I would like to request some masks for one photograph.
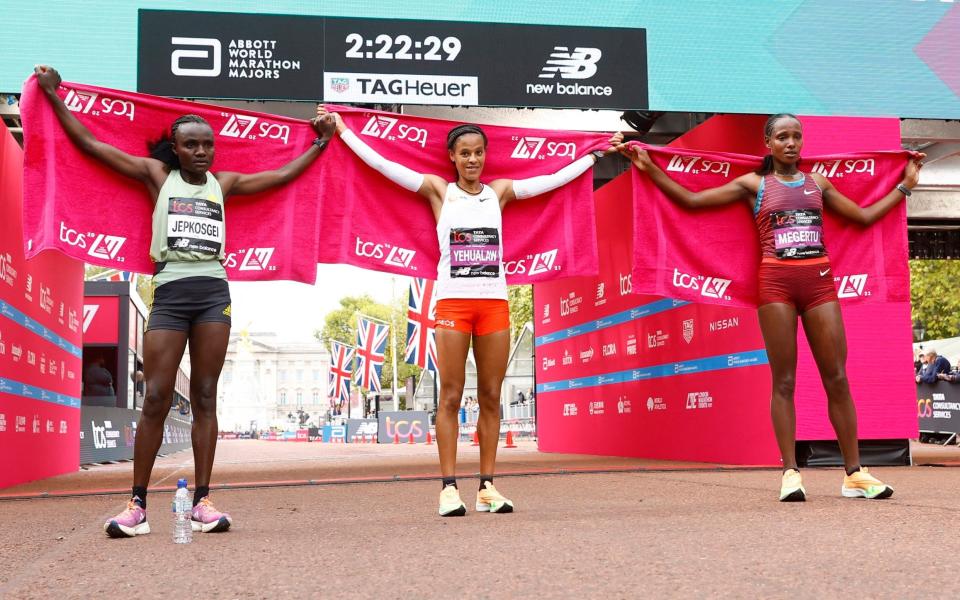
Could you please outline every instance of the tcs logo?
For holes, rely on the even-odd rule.
[[[706,277],[702,275],[691,275],[683,273],[675,268],[672,281],[673,286],[686,289],[699,290],[702,296],[728,300],[731,298],[725,293],[731,283],[731,280],[714,277]]]
[[[386,243],[364,242],[358,235],[355,240],[355,255],[359,257],[377,259],[388,265],[416,270],[416,266],[410,266],[416,254],[416,251],[403,248]]]
[[[420,419],[413,419],[395,420],[391,417],[385,416],[385,433],[387,437],[387,441],[391,440],[396,436],[402,439],[407,438],[412,434],[415,440],[425,438],[426,434],[426,425],[424,421]]]

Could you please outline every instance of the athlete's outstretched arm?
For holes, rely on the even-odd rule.
[[[40,88],[50,103],[61,125],[73,143],[83,152],[99,160],[115,171],[142,182],[158,191],[166,175],[163,163],[153,158],[133,156],[111,145],[98,140],[73,114],[56,93],[61,81],[60,75],[54,68],[44,65],[37,65],[34,70]]]
[[[332,138],[335,128],[335,121],[333,117],[329,116],[312,119],[311,124],[318,135],[319,142],[313,143],[303,154],[277,169],[248,174],[232,172],[218,172],[216,176],[225,197],[231,195],[255,194],[268,189],[285,184],[295,179],[304,172],[309,165],[320,155],[327,142]]]
[[[345,144],[362,160],[369,166],[383,175],[392,182],[410,191],[415,192],[429,200],[435,216],[438,217],[442,204],[447,182],[435,175],[419,173],[405,166],[387,159],[378,153],[347,128],[341,116],[337,113],[328,113],[323,105],[318,105],[317,110],[318,116],[323,117],[330,114],[336,121],[336,130]]]
[[[878,201],[866,207],[861,207],[838,191],[827,178],[817,173],[811,173],[822,191],[825,206],[846,219],[864,226],[872,224],[881,218],[906,197],[900,189],[900,185],[910,191],[914,188],[918,181],[921,162],[926,155],[922,153],[917,153],[910,160],[905,170],[903,180],[897,186]]]
[[[490,186],[499,196],[501,209],[509,202],[515,199],[525,199],[543,194],[563,186],[572,181],[597,163],[601,156],[617,151],[617,146],[623,142],[623,134],[618,132],[611,137],[609,148],[603,151],[595,151],[580,158],[552,174],[539,176],[518,180],[503,179],[491,181]]]
[[[646,150],[636,146],[629,147],[622,144],[618,149],[623,155],[630,159],[636,168],[647,174],[656,186],[669,198],[676,203],[687,208],[699,208],[719,206],[750,198],[756,191],[749,186],[750,175],[742,176],[728,183],[718,187],[710,188],[697,192],[692,192],[671,178],[653,162]]]

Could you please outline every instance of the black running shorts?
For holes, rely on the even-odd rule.
[[[189,331],[192,325],[209,322],[219,322],[231,325],[231,300],[227,280],[210,277],[189,277],[172,281],[156,287],[148,321],[147,330],[161,329],[183,331]]]

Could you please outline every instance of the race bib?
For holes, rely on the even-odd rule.
[[[169,251],[189,252],[213,256],[219,255],[223,244],[224,232],[223,206],[216,202],[200,198],[186,198],[170,197],[168,207],[168,221],[167,240]]]
[[[796,259],[820,257],[825,255],[823,240],[822,214],[820,210],[814,209],[800,209],[794,210],[779,211],[771,213],[771,222],[774,238],[776,256],[781,259]]]
[[[501,260],[499,232],[497,228],[455,228],[450,230],[450,258],[451,278],[475,277],[490,278],[499,277]]]

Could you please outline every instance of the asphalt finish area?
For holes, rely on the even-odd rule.
[[[955,593],[959,563],[955,550],[960,503],[960,468],[925,466],[875,469],[877,475],[897,489],[891,500],[873,501],[840,498],[841,469],[804,469],[807,503],[778,504],[779,471],[767,469],[726,470],[712,466],[538,453],[529,441],[516,450],[500,449],[501,471],[517,473],[497,478],[498,489],[516,502],[516,513],[497,515],[474,512],[476,449],[462,444],[461,492],[469,510],[466,517],[442,519],[435,514],[440,482],[423,478],[437,474],[434,446],[362,446],[229,441],[220,444],[214,482],[253,485],[213,492],[217,507],[231,513],[236,525],[224,534],[195,534],[192,545],[173,545],[169,491],[151,491],[148,514],[153,533],[132,539],[110,540],[102,532],[103,521],[123,508],[124,495],[88,492],[123,490],[130,483],[131,464],[108,465],[0,491],[3,496],[68,493],[78,495],[0,501],[0,598],[162,598],[180,597],[241,598],[318,597],[622,598],[705,597],[815,598],[849,596],[860,598],[947,597]],[[181,476],[193,477],[189,451],[158,459],[154,482],[162,490]],[[937,450],[940,464],[957,458]]]

